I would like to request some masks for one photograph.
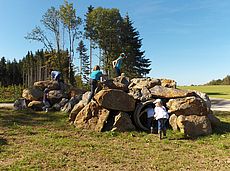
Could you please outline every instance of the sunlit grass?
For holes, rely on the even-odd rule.
[[[180,89],[191,90],[196,90],[202,92],[207,93],[208,96],[213,98],[217,98],[230,99],[230,85],[214,85],[212,86],[181,86],[177,87]]]
[[[149,134],[145,132],[127,132],[123,133],[111,132],[106,132],[100,133],[87,130],[80,130],[68,124],[66,114],[58,112],[57,113],[29,112],[18,112],[14,111],[0,110],[0,170],[230,170],[229,162],[230,136],[230,112],[215,112],[214,114],[222,120],[223,124],[219,127],[214,129],[214,133],[210,136],[200,137],[196,139],[185,139],[181,133],[168,130],[166,139],[160,141],[157,134]]]

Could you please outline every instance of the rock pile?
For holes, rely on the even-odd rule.
[[[33,87],[24,89],[22,93],[22,98],[16,100],[14,104],[14,108],[17,110],[28,108],[30,108],[37,111],[43,110],[44,105],[43,100],[44,91],[47,87],[49,91],[48,94],[48,99],[51,106],[50,110],[54,110],[57,111],[62,110],[67,112],[71,112],[70,111],[75,104],[79,102],[79,101],[82,97],[82,95],[85,91],[71,87],[71,86],[62,82],[47,80],[45,81],[39,81],[34,83]]]
[[[158,98],[162,99],[170,114],[169,123],[173,130],[178,130],[189,136],[207,135],[212,133],[212,127],[220,125],[220,121],[212,114],[211,107],[211,103],[207,95],[201,92],[186,90],[181,90],[176,88],[176,82],[173,80],[165,79],[143,78],[135,78],[131,80],[123,75],[100,83],[96,91],[97,91],[93,99],[87,104],[89,92],[80,91],[75,90],[72,95],[72,99],[76,99],[71,101],[70,96],[70,87],[64,84],[57,86],[55,82],[47,81],[34,83],[34,88],[24,90],[22,95],[28,102],[29,100],[28,107],[35,109],[42,109],[42,104],[41,100],[42,96],[42,90],[47,87],[50,89],[49,96],[53,106],[57,110],[62,110],[69,113],[69,121],[79,128],[89,129],[97,131],[115,130],[120,131],[130,131],[139,129],[148,131],[147,124],[147,115],[145,110],[148,105]]]

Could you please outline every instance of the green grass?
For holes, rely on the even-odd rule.
[[[221,119],[222,125],[214,130],[214,134],[204,137],[200,137],[196,139],[184,139],[180,133],[167,130],[168,138],[160,141],[156,134],[148,134],[144,132],[127,132],[123,133],[109,132],[98,133],[86,130],[81,130],[69,125],[67,121],[68,117],[64,114],[59,112],[55,113],[49,113],[26,111],[19,112],[7,110],[0,110],[0,170],[116,170],[208,170],[230,170],[230,158],[229,154],[230,148],[230,112],[215,112],[214,114]]]
[[[0,103],[3,102],[13,102],[22,96],[22,90],[25,88],[22,86],[10,86],[6,87],[0,86]]]
[[[230,85],[214,85],[212,86],[181,86],[177,87],[180,89],[191,90],[196,90],[201,92],[208,93],[206,94],[210,97],[217,98],[230,99]]]

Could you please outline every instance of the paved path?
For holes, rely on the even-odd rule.
[[[0,103],[0,109],[13,109],[14,108],[13,103]]]
[[[217,98],[210,98],[211,102],[212,106],[211,104],[211,109],[213,110],[226,111],[230,111],[230,100]]]
[[[210,98],[211,102],[212,106],[211,104],[211,109],[213,110],[226,111],[230,111],[230,100],[223,99],[217,98]],[[14,107],[13,108],[13,103],[0,103],[0,109],[13,109]]]

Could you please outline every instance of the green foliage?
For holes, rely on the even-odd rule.
[[[22,84],[22,66],[14,59],[12,62],[8,60],[7,62],[4,57],[2,57],[0,63],[0,86],[2,86],[17,85]]]
[[[80,68],[80,75],[81,75],[83,80],[81,80],[85,83],[88,83],[89,81],[90,68],[89,57],[87,54],[87,49],[86,49],[84,44],[82,40],[79,43],[79,45],[77,49],[78,53],[79,51]]]
[[[24,89],[24,86],[18,85],[19,86],[13,85],[9,86],[6,87],[2,86],[0,88],[0,102],[6,102],[4,103],[10,102],[14,102],[16,100],[21,97],[23,89]]]
[[[123,51],[127,56],[127,59],[124,60],[124,65],[123,70],[126,74],[128,77],[132,78],[137,77],[141,77],[145,76],[149,73],[151,69],[149,68],[151,61],[144,56],[144,51],[141,51],[141,46],[142,46],[138,31],[133,27],[133,25],[132,20],[131,22],[128,15],[123,19],[122,34],[122,39],[121,43]]]
[[[209,82],[206,84],[204,85],[230,85],[230,75],[227,75],[225,78],[221,79],[213,80]]]
[[[111,63],[115,56],[116,57],[121,51],[120,40],[121,26],[122,22],[122,18],[120,14],[118,9],[108,9],[99,7],[88,12],[86,21],[87,25],[86,29],[87,33],[91,40],[98,44],[99,48],[103,49],[103,68],[107,74],[110,69],[111,71]]]
[[[112,61],[116,59],[119,55],[122,52],[126,53],[128,57],[125,61],[121,71],[127,74],[126,75],[132,78],[135,77],[143,77],[150,72],[150,63],[151,61],[144,56],[144,51],[141,51],[142,42],[139,36],[139,32],[133,26],[133,24],[128,15],[124,19],[120,14],[119,9],[113,8],[101,8],[103,7],[95,8],[90,6],[85,16],[86,16],[84,28],[84,36],[90,40],[90,58],[87,54],[87,50],[83,42],[79,41],[79,48],[74,47],[76,42],[82,35],[82,31],[80,29],[82,22],[81,18],[76,15],[76,9],[74,9],[73,4],[65,0],[63,5],[61,5],[57,10],[55,7],[51,7],[43,14],[41,22],[42,27],[38,26],[29,33],[27,34],[26,39],[33,40],[40,42],[44,45],[45,49],[44,54],[39,54],[40,57],[34,57],[31,51],[28,53],[25,62],[23,62],[24,69],[23,70],[23,81],[27,86],[32,85],[34,81],[39,80],[38,78],[47,78],[48,73],[44,71],[45,77],[39,76],[42,69],[42,67],[48,68],[52,67],[57,69],[63,73],[63,77],[72,85],[76,84],[74,77],[75,77],[75,72],[74,68],[76,68],[73,63],[75,48],[80,52],[80,66],[79,66],[84,84],[88,82],[88,76],[91,71],[93,62],[92,55],[92,47],[99,48],[100,54],[100,58],[99,60],[100,66],[107,74],[111,74],[113,69],[112,66]],[[68,63],[68,71],[66,69]]]

